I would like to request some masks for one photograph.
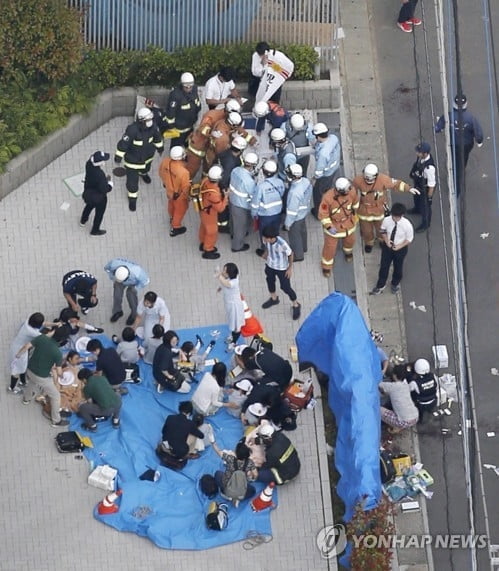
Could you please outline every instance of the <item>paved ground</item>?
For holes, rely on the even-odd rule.
[[[271,543],[246,552],[240,543],[207,552],[177,552],[161,550],[145,539],[118,532],[92,519],[92,508],[102,498],[102,492],[87,485],[87,461],[58,453],[52,440],[57,431],[42,417],[38,405],[22,406],[20,399],[2,390],[0,396],[3,442],[0,476],[3,486],[0,508],[3,514],[0,529],[3,544],[0,566],[2,570],[136,569],[140,567],[157,570],[174,566],[178,569],[331,569],[335,564],[321,559],[314,536],[324,525],[332,523],[321,407],[300,414],[298,430],[290,436],[299,450],[303,466],[299,480],[280,490],[280,506],[272,515],[274,537]],[[83,203],[69,192],[62,179],[81,171],[87,157],[98,148],[112,152],[129,119],[118,117],[85,139],[0,202],[2,252],[0,282],[8,302],[4,305],[0,363],[5,375],[8,371],[7,357],[10,340],[23,319],[37,309],[52,319],[64,305],[60,282],[65,271],[78,268],[93,272],[99,280],[99,306],[88,315],[88,322],[105,327],[106,334],[119,333],[124,323],[110,324],[112,286],[102,268],[111,257],[122,255],[139,262],[151,273],[151,287],[166,299],[172,315],[172,327],[193,327],[224,321],[224,312],[213,275],[217,262],[201,260],[197,242],[198,216],[191,210],[187,218],[188,234],[174,239],[169,238],[164,192],[156,176],[151,186],[142,187],[136,215],[128,211],[123,179],[116,180],[103,226],[107,231],[106,237],[92,237],[77,224]],[[302,320],[293,323],[289,303],[283,297],[280,305],[265,312],[259,307],[266,297],[262,260],[253,253],[257,240],[251,236],[251,252],[231,254],[228,236],[220,236],[221,263],[233,260],[241,270],[242,290],[280,353],[286,354]],[[309,252],[305,262],[296,265],[293,281],[303,309],[303,319],[329,289],[319,269],[321,234],[319,224],[311,220]]]

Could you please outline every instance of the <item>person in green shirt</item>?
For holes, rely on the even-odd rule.
[[[95,417],[112,417],[112,425],[116,430],[120,424],[119,416],[122,403],[121,397],[113,388],[108,381],[106,377],[94,374],[87,368],[82,368],[78,374],[78,378],[84,382],[83,393],[87,400],[81,403],[77,413],[84,421],[81,428],[94,432],[98,431]]]
[[[28,362],[27,375],[27,384],[23,392],[22,403],[28,405],[36,392],[41,392],[49,398],[51,410],[51,426],[56,427],[63,427],[69,424],[67,420],[61,419],[60,408],[60,394],[53,381],[52,370],[56,369],[58,376],[63,376],[61,367],[63,358],[60,348],[68,341],[70,331],[68,325],[62,325],[49,332],[40,335],[24,345],[16,355],[17,359],[24,353],[32,349]]]

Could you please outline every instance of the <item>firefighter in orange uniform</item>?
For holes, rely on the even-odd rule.
[[[366,253],[371,253],[376,238],[383,242],[380,232],[381,225],[386,215],[384,207],[388,207],[388,201],[387,190],[392,189],[402,192],[408,191],[414,194],[419,194],[419,191],[401,180],[392,178],[388,174],[379,173],[378,167],[374,164],[370,163],[365,166],[362,174],[357,176],[353,179],[352,184],[360,194],[360,205],[357,213],[360,221],[360,230],[362,239],[364,243],[364,249]]]
[[[223,172],[222,168],[218,165],[214,165],[209,169],[207,177],[202,180],[199,190],[199,196],[198,200],[200,215],[200,225],[199,234],[200,250],[203,251],[202,257],[205,259],[219,259],[220,255],[217,250],[216,245],[218,234],[218,228],[217,221],[218,213],[223,212],[227,206],[228,200],[221,190],[219,185]]]
[[[219,121],[223,119],[231,112],[238,112],[242,109],[239,103],[236,99],[230,99],[225,105],[225,109],[216,109],[210,110],[204,114],[198,127],[189,135],[186,156],[186,164],[192,179],[194,178],[198,171],[205,156],[210,140],[210,135],[214,125]]]
[[[324,232],[324,242],[321,263],[323,275],[328,278],[331,274],[336,251],[339,239],[343,239],[343,249],[346,261],[350,263],[353,259],[353,249],[355,241],[355,232],[357,224],[357,218],[355,213],[359,205],[357,192],[348,179],[341,177],[336,180],[335,186],[324,194],[320,204],[318,217],[322,224]]]
[[[180,146],[175,146],[170,149],[170,157],[163,159],[159,168],[159,175],[165,188],[168,201],[168,211],[171,227],[169,236],[174,237],[186,233],[186,229],[182,224],[183,219],[188,209],[189,203],[189,193],[191,184],[190,175],[185,162],[186,153],[184,147]]]

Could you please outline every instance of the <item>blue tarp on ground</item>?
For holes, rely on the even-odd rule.
[[[365,509],[371,509],[376,506],[381,494],[379,455],[380,433],[380,410],[378,384],[381,379],[381,368],[376,349],[361,313],[353,301],[342,293],[334,292],[326,298],[315,308],[302,325],[296,337],[300,361],[310,361],[329,376],[329,404],[334,413],[337,425],[337,436],[335,454],[335,465],[340,475],[337,492],[346,505],[345,520],[350,521],[356,502],[365,497]]]
[[[270,510],[254,514],[249,502],[244,502],[236,509],[229,505],[229,527],[223,531],[208,530],[204,522],[209,501],[199,490],[198,482],[202,475],[222,468],[222,463],[211,447],[204,451],[200,459],[190,460],[185,468],[178,472],[160,466],[154,450],[161,438],[161,430],[167,415],[178,413],[178,404],[183,400],[189,400],[197,385],[194,383],[191,392],[183,395],[166,391],[158,395],[153,379],[151,366],[139,362],[142,383],[138,385],[128,384],[129,394],[123,397],[120,430],[111,429],[110,420],[99,423],[97,433],[88,433],[81,429],[81,420],[73,414],[70,428],[91,437],[95,448],[85,449],[85,455],[94,465],[107,464],[119,469],[118,487],[124,492],[119,500],[120,508],[118,514],[100,515],[94,510],[95,518],[121,531],[131,532],[147,537],[161,548],[192,550],[206,549],[242,540],[251,532],[271,534]],[[216,358],[229,364],[230,356],[225,350],[224,339],[230,334],[226,326],[218,325],[210,327],[188,330],[177,330],[181,343],[187,340],[196,341],[195,334],[200,334],[206,347],[212,339],[216,339],[216,345],[208,358]],[[208,419],[214,430],[217,443],[221,449],[232,449],[243,434],[241,422],[223,410]],[[141,481],[138,477],[149,468],[158,469],[162,475],[157,482]],[[112,344],[106,337],[98,336],[107,347]],[[256,484],[258,494],[263,486]],[[226,502],[219,495],[217,501]]]

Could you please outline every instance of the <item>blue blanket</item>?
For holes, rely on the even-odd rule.
[[[229,526],[223,531],[209,530],[205,524],[205,517],[210,500],[200,492],[199,483],[201,476],[222,469],[222,462],[210,446],[202,453],[201,458],[189,461],[184,469],[177,472],[161,466],[154,450],[161,439],[161,430],[167,415],[178,413],[178,405],[183,400],[189,400],[197,385],[195,381],[189,394],[179,394],[167,391],[157,394],[150,365],[139,362],[142,383],[138,385],[128,384],[129,394],[123,397],[120,429],[114,431],[108,420],[99,424],[97,433],[88,433],[81,429],[81,419],[73,415],[71,428],[91,437],[95,448],[85,448],[85,455],[94,465],[107,464],[119,470],[117,486],[123,493],[117,501],[121,509],[115,514],[101,515],[94,509],[95,518],[121,531],[133,532],[148,538],[160,547],[168,549],[196,550],[210,548],[242,540],[251,532],[271,534],[270,509],[254,514],[248,501],[243,503],[236,509],[229,504]],[[200,335],[206,346],[214,338],[216,343],[208,358],[216,358],[229,364],[231,354],[227,353],[224,339],[230,334],[225,324],[191,330],[177,330],[181,343],[187,340],[195,341],[196,333]],[[232,449],[243,434],[242,423],[222,410],[206,420],[213,426],[217,443],[221,449]],[[157,483],[138,479],[148,468],[156,469],[162,474]],[[104,345],[112,345],[108,338],[99,336]],[[258,494],[263,485],[256,484]],[[223,498],[217,496],[216,501],[225,502]],[[199,382],[203,372],[196,377]]]

